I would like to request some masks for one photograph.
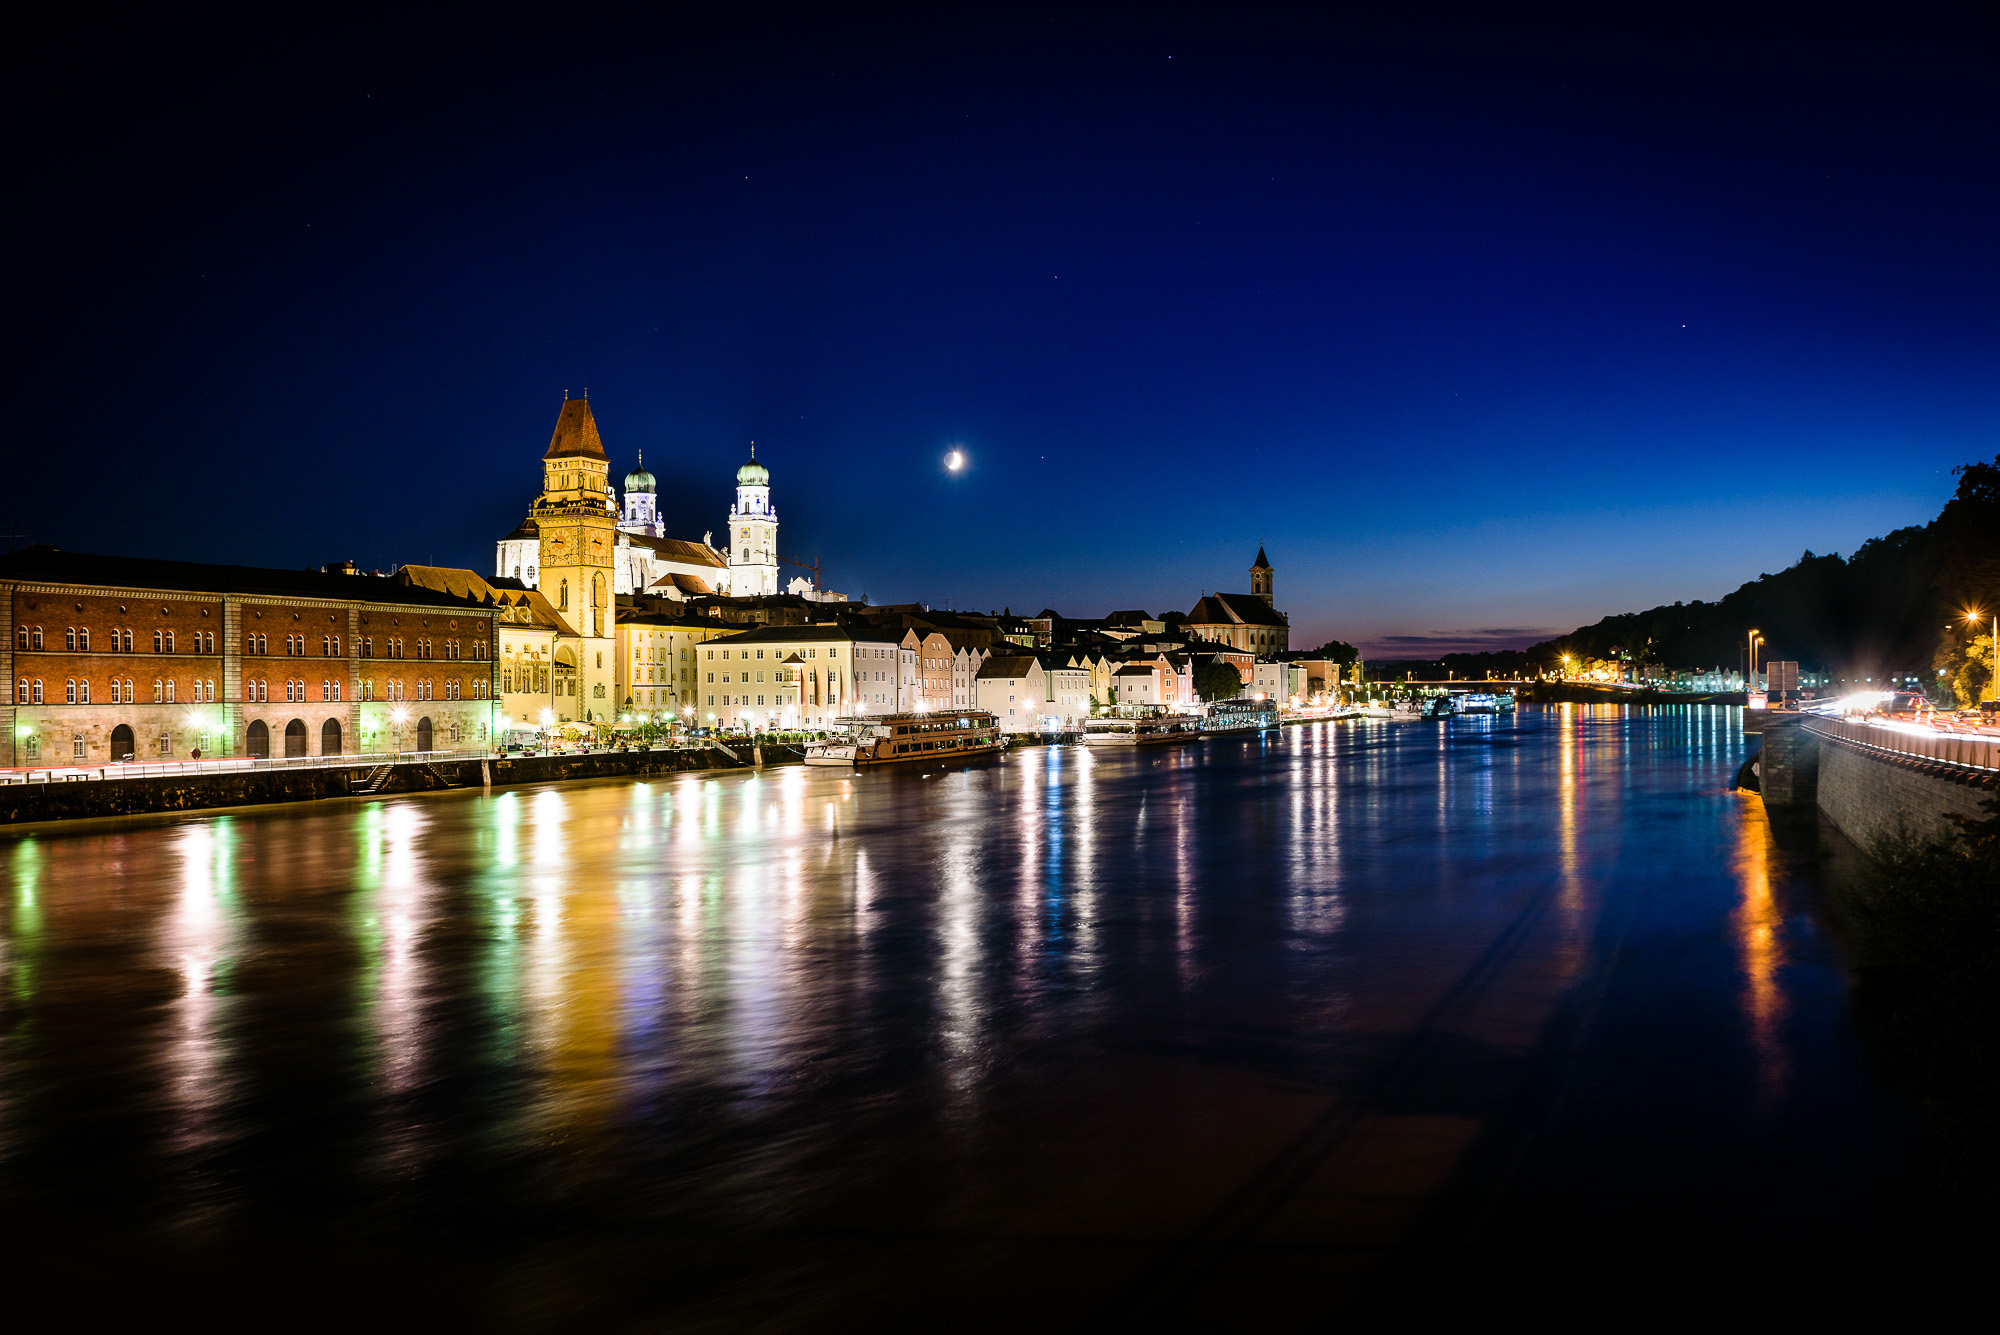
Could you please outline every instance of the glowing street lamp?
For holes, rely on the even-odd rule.
[[[1994,658],[1989,675],[1988,687],[1993,693],[1995,699],[2000,701],[2000,614],[1995,614],[1993,622]],[[1982,611],[1968,610],[1964,615],[1965,622],[1970,625],[1976,625],[1986,617]]]

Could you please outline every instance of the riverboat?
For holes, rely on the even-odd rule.
[[[988,711],[969,710],[940,713],[909,713],[835,720],[830,737],[808,745],[804,761],[809,766],[867,767],[886,764],[951,761],[1003,751],[1005,743],[995,717]]]
[[[1454,697],[1458,713],[1466,714],[1489,714],[1512,713],[1516,707],[1516,699],[1512,692],[1502,693],[1466,692]]]
[[[1280,722],[1279,711],[1275,700],[1237,697],[1213,702],[1201,722],[1202,731],[1209,734],[1240,731],[1259,731],[1278,727]]]
[[[1150,745],[1171,744],[1199,740],[1203,734],[1201,717],[1190,715],[1170,714],[1159,708],[1133,707],[1130,712],[1123,711],[1086,720],[1084,742],[1090,745]]]

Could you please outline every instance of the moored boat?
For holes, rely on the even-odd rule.
[[[1202,734],[1202,720],[1197,716],[1168,713],[1160,707],[1130,707],[1122,710],[1115,707],[1115,712],[1087,719],[1083,741],[1092,745],[1159,745],[1198,740]]]
[[[995,717],[988,711],[970,710],[939,713],[911,713],[835,720],[833,735],[807,746],[806,765],[866,767],[885,764],[954,760],[999,752],[1005,744]]]
[[[1275,700],[1237,697],[1213,702],[1201,722],[1202,731],[1209,734],[1236,731],[1259,731],[1278,727],[1281,720]]]

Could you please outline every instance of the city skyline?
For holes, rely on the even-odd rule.
[[[17,366],[27,439],[55,441],[111,478],[109,503],[60,504],[20,492],[0,520],[15,537],[82,550],[290,567],[346,559],[484,567],[493,536],[515,523],[553,403],[589,388],[618,474],[644,454],[674,532],[715,528],[751,439],[785,494],[787,554],[823,560],[830,586],[881,600],[1092,616],[1126,605],[1184,612],[1193,592],[1241,587],[1247,553],[1271,550],[1301,647],[1338,636],[1377,656],[1526,645],[1618,611],[1719,595],[1810,550],[1840,551],[1938,512],[1956,464],[1985,456],[2000,420],[1991,175],[1962,170],[2000,145],[1977,19],[1939,7],[1886,32],[1828,15],[1803,43],[1781,19],[1691,12],[1637,31],[1550,20],[1278,19],[1221,30],[1187,18],[975,17],[750,32],[719,21],[616,50],[587,33],[412,28],[391,49],[358,30],[290,38],[173,33],[157,68],[138,29],[102,39],[101,62],[46,104],[61,129],[29,163],[38,256],[22,305],[45,336]],[[879,522],[885,513],[941,518],[919,544]]]

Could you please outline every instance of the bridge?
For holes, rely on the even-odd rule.
[[[1768,808],[1796,813],[1818,810],[1847,837],[1864,847],[1899,830],[1922,838],[1951,836],[1957,832],[1951,816],[1983,818],[1982,804],[2000,788],[2000,736],[1950,733],[1889,722],[1864,723],[1812,715],[1772,713],[1764,719],[1759,767],[1760,790]]]

